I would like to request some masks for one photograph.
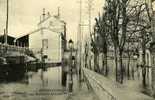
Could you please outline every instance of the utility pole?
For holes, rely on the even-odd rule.
[[[81,68],[83,64],[82,60],[83,62],[82,57],[83,59],[82,54],[83,48],[82,50],[83,45],[83,41],[81,40],[83,40],[83,36],[82,29],[84,26],[88,26],[89,28],[89,34],[91,34],[91,20],[92,8],[93,0],[88,0],[88,10],[89,20],[89,24],[84,25],[82,22],[82,4],[83,4],[82,0],[80,0],[79,4],[80,2],[79,9],[79,33],[77,37],[78,37],[77,41],[78,39],[79,49],[79,79],[81,82],[82,78],[81,74],[82,74]]]
[[[79,15],[79,32],[78,41],[80,44],[80,48],[81,48],[81,42],[82,38],[81,40],[82,34],[82,26],[81,28],[82,20],[82,0],[80,0]],[[81,50],[81,49],[80,49],[80,50]]]
[[[79,29],[79,35],[80,49],[80,60],[79,73],[79,79],[81,83],[81,72],[82,62],[81,57],[82,59],[81,55],[82,57],[82,38],[81,40],[82,36],[82,31],[81,30],[82,26],[81,28],[82,20],[82,0],[80,0],[80,16]]]
[[[44,62],[44,38],[43,38],[42,39],[42,43],[41,54],[41,60],[43,64]],[[41,21],[43,21],[44,21],[46,16],[45,12],[45,8],[43,8],[42,18]],[[44,31],[45,30],[41,29],[41,33],[42,37],[45,36],[44,35]],[[42,22],[41,23],[41,28],[45,27],[43,25],[42,27]]]
[[[78,24],[79,28],[78,31],[79,29],[78,33],[79,32],[77,36],[78,37],[77,42],[79,46],[78,49],[79,47],[78,51],[79,49],[79,57],[78,55],[79,59],[78,62],[79,60],[79,64],[78,73],[79,81],[81,81],[81,72],[82,62],[81,57],[82,59],[81,55],[82,57],[82,25],[81,27],[82,21],[82,0],[80,0],[79,5],[79,26]]]
[[[9,13],[9,0],[7,0],[7,8],[6,21],[6,25],[5,38],[5,44],[7,44],[7,40],[8,30],[8,25]]]
[[[58,15],[56,16],[60,17],[60,7],[58,7]]]
[[[88,11],[89,19],[88,17],[89,21],[89,26],[88,24],[89,28],[89,34],[91,34],[91,21],[92,13],[93,7],[92,9],[93,1],[94,0],[88,0]]]

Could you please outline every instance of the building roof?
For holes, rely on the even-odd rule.
[[[55,32],[60,34],[58,35],[63,35],[59,32],[58,32],[55,30],[48,27],[42,27],[37,29],[36,29],[28,33],[21,35],[16,38],[17,39],[24,37],[24,36],[32,34],[40,31],[44,29],[51,30],[49,31]],[[47,21],[51,19],[52,18],[56,19],[57,20],[61,23],[65,24],[67,23],[58,16],[59,15],[53,16],[51,16],[50,13],[47,17],[39,22],[38,25],[42,24]]]
[[[43,23],[52,17],[50,14],[48,17],[40,21],[38,24],[39,25]]]
[[[48,15],[48,17],[47,17],[38,23],[38,25],[39,25],[45,22],[51,18],[53,17],[54,18],[58,20],[62,23],[66,24],[67,23],[58,16],[54,16]]]
[[[30,32],[17,37],[16,39],[18,39],[27,35],[29,35],[40,31],[45,29],[48,30],[52,31],[53,32],[60,33],[58,32],[57,32],[51,29],[46,27],[41,27],[43,28],[39,28],[35,30]],[[63,35],[61,33],[58,35]]]
[[[27,35],[29,35],[37,32],[43,29],[44,28],[38,28],[40,29],[35,29],[35,30],[25,34],[23,34],[17,37],[16,39],[18,39]]]
[[[15,36],[13,36],[9,34],[9,35],[6,36],[10,37],[15,38]],[[3,37],[4,35],[5,34],[0,34],[0,37]]]

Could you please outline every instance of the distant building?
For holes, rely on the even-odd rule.
[[[38,28],[35,30],[27,34],[16,39],[16,42],[20,44],[21,42],[24,45],[29,47],[34,53],[37,58],[41,61],[45,61],[46,63],[61,62],[62,57],[62,53],[66,48],[66,23],[62,20],[61,19],[59,15],[57,16],[52,16],[48,13],[49,14],[45,14],[45,11],[44,11],[40,21],[38,24]]]

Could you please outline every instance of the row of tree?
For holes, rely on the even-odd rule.
[[[91,40],[91,50],[94,55],[94,71],[101,73],[103,73],[106,77],[108,74],[107,56],[109,48],[110,47],[112,47],[114,52],[114,56],[116,72],[116,81],[122,83],[123,83],[124,76],[123,59],[122,59],[124,54],[128,54],[128,80],[130,76],[129,70],[130,68],[130,62],[131,56],[138,53],[138,48],[140,47],[143,53],[142,73],[143,79],[143,85],[146,86],[146,78],[145,80],[146,74],[146,64],[145,59],[146,47],[149,42],[150,42],[151,30],[151,12],[148,6],[148,3],[144,0],[106,0],[105,7],[104,5],[103,13],[97,17],[95,19],[96,22],[94,26],[94,31],[90,34]],[[101,53],[103,54],[102,58],[102,69],[99,68],[99,54]],[[88,42],[85,46],[85,49],[87,49]],[[89,54],[87,54],[85,58],[87,58]],[[85,50],[86,54],[89,51]]]

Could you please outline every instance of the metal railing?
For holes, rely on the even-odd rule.
[[[23,53],[27,50],[29,50],[29,48],[25,47],[21,47],[13,45],[0,44],[0,51],[1,53],[9,51],[10,52],[14,51]]]

